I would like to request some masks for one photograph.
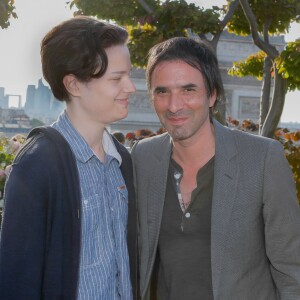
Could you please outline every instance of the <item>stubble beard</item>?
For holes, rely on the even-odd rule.
[[[160,119],[160,120],[163,126],[167,131],[172,138],[173,140],[177,140],[179,141],[187,139],[193,135],[193,132],[190,131],[192,131],[187,124],[183,125],[177,125],[179,126],[173,125],[169,125],[167,121],[166,121],[169,116],[176,116],[174,115],[181,116],[188,116],[191,114],[188,112],[180,112],[176,114],[173,114],[171,113],[169,111],[165,117],[167,119],[161,118]]]
[[[192,136],[192,134],[188,129],[178,126],[173,127],[169,128],[168,129],[168,125],[167,127],[165,127],[167,131],[174,141],[178,140],[179,141],[185,140]]]

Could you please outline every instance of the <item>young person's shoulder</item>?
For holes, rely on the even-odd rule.
[[[43,160],[48,161],[56,157],[60,148],[68,149],[69,147],[67,143],[61,134],[55,129],[49,126],[39,127],[35,128],[29,133],[26,141],[15,158],[13,164],[18,164],[22,162],[24,163],[28,160],[32,162],[38,160]]]

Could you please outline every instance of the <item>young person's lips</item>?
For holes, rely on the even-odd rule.
[[[125,98],[121,99],[116,99],[116,101],[121,108],[127,110],[128,110],[129,103],[128,98]]]
[[[128,98],[125,98],[121,99],[116,99],[116,101],[124,105],[128,105]]]

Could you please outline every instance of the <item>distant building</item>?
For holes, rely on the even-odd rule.
[[[5,94],[5,89],[2,87],[0,87],[0,107],[4,108],[8,108],[9,106],[9,96]]]
[[[5,89],[4,87],[0,87],[0,107],[3,108],[9,108],[11,106],[9,102],[11,97],[17,97],[18,99],[18,103],[16,108],[22,108],[22,96],[17,94],[7,94],[5,93]]]
[[[22,134],[27,135],[32,128],[30,124],[30,119],[25,113],[24,109],[14,108],[0,108],[0,132],[4,133],[5,135],[9,137],[13,136],[17,134]]]
[[[25,111],[31,118],[35,118],[40,120],[46,124],[49,124],[56,120],[58,116],[65,107],[65,103],[57,100],[53,95],[49,87],[45,86],[42,81],[42,78],[38,82],[38,86],[36,87],[33,85],[28,85],[27,89],[25,107]]]

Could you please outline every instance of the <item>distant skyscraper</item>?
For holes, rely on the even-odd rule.
[[[38,82],[38,86],[35,92],[34,99],[34,106],[37,113],[41,113],[42,114],[50,111],[50,101],[52,93],[51,92],[49,88],[43,84],[42,80],[41,78]]]
[[[9,102],[9,96],[7,95],[5,95],[5,88],[1,87],[0,88],[0,107],[3,108],[8,108]]]
[[[33,85],[28,85],[27,90],[26,97],[25,110],[28,115],[33,118],[37,118],[45,123],[50,123],[55,120],[60,113],[64,108],[65,104],[55,98],[52,93],[49,87],[43,84],[42,79],[39,79],[37,88]]]
[[[34,99],[35,91],[36,89],[34,85],[29,85],[27,86],[26,99],[25,106],[25,110],[29,112],[29,111],[33,111],[34,109]]]

